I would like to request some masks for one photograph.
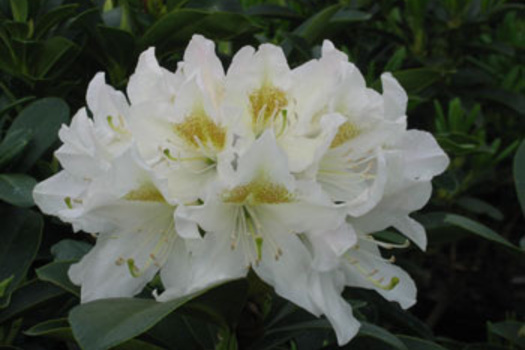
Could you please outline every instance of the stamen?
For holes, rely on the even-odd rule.
[[[390,243],[384,242],[376,239],[371,235],[367,235],[361,238],[362,239],[372,242],[377,245],[383,248],[388,249],[395,249],[393,248],[401,249],[409,247],[411,243],[408,239],[405,239],[404,243],[400,244]]]
[[[117,133],[122,134],[120,135],[125,135],[129,134],[129,133],[125,128],[124,118],[120,115],[118,116],[119,124],[120,125],[115,125],[113,118],[113,116],[109,115],[107,117],[108,126],[109,125],[111,129]]]
[[[65,203],[68,208],[69,209],[73,209],[72,202],[72,201],[71,197],[65,197],[64,200]]]
[[[131,275],[136,278],[141,276],[141,274],[142,274],[138,268],[135,264],[134,259],[129,258],[127,261],[127,263],[128,269]]]
[[[384,280],[384,276],[377,279],[371,278],[379,272],[376,268],[371,271],[366,271],[361,265],[357,259],[351,257],[347,254],[345,254],[345,257],[350,264],[354,266],[357,271],[370,282],[376,287],[387,291],[391,290],[397,286],[400,281],[397,276],[392,277],[387,284],[383,284]]]

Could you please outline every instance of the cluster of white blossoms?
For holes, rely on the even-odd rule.
[[[68,271],[72,281],[81,287],[81,302],[104,298],[136,295],[159,272],[165,291],[153,294],[160,302],[184,296],[223,282],[244,277],[250,268],[264,281],[275,288],[275,292],[317,316],[325,315],[334,327],[339,344],[347,343],[357,332],[360,324],[353,316],[351,306],[340,296],[346,285],[372,289],[406,309],[415,302],[416,290],[413,280],[390,259],[383,258],[380,249],[395,247],[374,237],[370,234],[392,226],[424,250],[427,238],[423,227],[408,216],[429,201],[432,177],[444,171],[449,161],[430,133],[407,129],[406,116],[407,94],[389,73],[382,74],[383,94],[368,88],[358,69],[327,40],[322,47],[322,56],[291,70],[280,47],[269,44],[242,48],[234,57],[226,73],[216,53],[214,43],[196,34],[189,44],[175,74],[159,66],[152,47],[142,54],[127,87],[127,97],[106,84],[104,74],[98,73],[87,88],[87,103],[59,133],[63,144],[55,153],[64,170],[36,186],[33,198],[42,211],[72,224],[74,229],[97,235],[96,246]]]

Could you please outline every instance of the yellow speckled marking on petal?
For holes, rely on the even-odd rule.
[[[225,203],[246,204],[272,204],[287,203],[293,201],[293,194],[289,192],[285,186],[275,183],[269,181],[263,177],[252,181],[245,185],[238,186],[230,190],[223,193],[223,200]]]
[[[285,92],[271,85],[263,85],[262,87],[256,90],[249,95],[254,129],[256,132],[260,132],[267,127],[273,117],[279,114],[281,110],[287,106],[288,102]]]
[[[340,125],[337,133],[331,143],[330,148],[335,148],[356,137],[360,134],[360,130],[355,125],[348,121]]]
[[[215,150],[219,151],[224,148],[226,141],[226,132],[225,128],[219,126],[203,111],[195,111],[190,115],[181,123],[174,124],[173,128],[178,135],[188,144],[194,147],[198,148],[204,145],[212,146]]]
[[[124,199],[132,201],[139,201],[160,202],[166,202],[163,196],[153,184],[144,184],[137,189],[131,191],[124,196]]]

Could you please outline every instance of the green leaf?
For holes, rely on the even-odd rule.
[[[369,337],[374,338],[393,347],[393,348],[401,350],[408,350],[406,346],[395,336],[386,330],[382,328],[366,322],[361,322],[361,327],[357,336],[360,337]]]
[[[495,220],[501,221],[504,217],[502,212],[500,210],[489,203],[474,197],[466,196],[458,199],[457,204],[466,210],[468,210],[476,214],[483,214],[488,216]]]
[[[19,155],[26,147],[30,142],[33,135],[32,130],[17,130],[8,133],[0,145],[0,168],[7,164]]]
[[[62,318],[58,319],[54,319],[45,321],[34,326],[25,331],[24,334],[31,336],[48,336],[59,339],[64,340],[74,340],[67,318]]]
[[[307,40],[311,44],[318,41],[323,35],[326,29],[328,24],[336,12],[337,13],[340,9],[340,5],[332,5],[324,9],[308,19],[297,28],[293,32],[293,34],[300,36]]]
[[[7,320],[16,318],[30,312],[38,306],[64,295],[65,294],[63,290],[49,283],[36,280],[32,280],[15,290],[12,294],[9,306],[0,311],[0,324]]]
[[[525,323],[521,322],[513,321],[505,321],[501,322],[495,323],[488,322],[488,328],[489,332],[497,335],[509,341],[511,344],[516,345],[521,347],[525,347]]]
[[[232,328],[235,326],[239,316],[245,304],[248,292],[248,284],[246,280],[240,279],[213,288],[184,306],[181,311],[190,316],[194,317],[198,317],[208,322],[212,322],[224,328]]]
[[[56,98],[50,97],[37,100],[24,109],[17,117],[9,128],[8,133],[18,130],[29,130],[33,133],[33,137],[26,150],[17,164],[17,170],[24,172],[30,169],[33,165],[52,145],[57,139],[58,131],[61,125],[69,121],[69,107],[63,100]]]
[[[513,166],[514,183],[515,183],[517,195],[523,213],[525,216],[525,140],[523,140],[520,145],[514,157]]]
[[[25,174],[0,174],[0,199],[10,204],[20,207],[30,207],[34,205],[32,194],[33,189],[37,183],[35,179]]]
[[[86,254],[91,250],[92,246],[86,242],[69,239],[64,239],[57,243],[51,247],[51,252],[53,255],[55,261],[78,261]]]
[[[103,41],[104,47],[109,50],[113,50],[114,51],[107,53],[118,62],[127,65],[134,61],[135,41],[134,37],[128,32],[117,28],[99,25],[97,29]]]
[[[31,64],[31,71],[35,78],[42,79],[47,76],[49,72],[54,72],[59,69],[63,69],[66,64],[64,62],[72,62],[78,53],[80,49],[75,43],[65,38],[57,36],[55,36],[45,41],[39,42],[36,47],[36,51],[30,56],[34,58],[34,60]]]
[[[10,1],[11,5],[11,10],[14,20],[20,22],[25,22],[27,18],[28,14],[28,4],[27,0],[12,0]]]
[[[163,303],[157,302],[153,300],[133,298],[115,298],[99,300],[77,306],[70,311],[69,319],[75,338],[83,349],[90,350],[103,350],[120,344],[145,332],[169,314],[183,305],[197,295],[193,295]]]
[[[442,78],[442,76],[440,72],[434,69],[428,68],[414,68],[412,69],[403,70],[395,72],[392,72],[393,76],[398,80],[402,87],[406,90],[408,94],[415,94],[426,88],[430,86]],[[372,85],[376,89],[381,85],[379,80]]]
[[[73,262],[69,261],[62,261],[58,262],[53,262],[35,270],[37,275],[40,280],[49,282],[77,296],[81,295],[79,287],[73,284],[70,280],[68,276],[68,271],[70,267]]]
[[[199,33],[208,37],[214,40],[228,40],[240,35],[253,31],[256,27],[249,17],[235,13],[216,12],[210,13],[205,11],[193,9],[175,9],[162,17],[147,30],[140,41],[140,47],[145,48],[154,44],[161,52],[166,53],[181,49],[186,46],[189,40],[193,34]]]
[[[353,10],[342,9],[338,11],[331,17],[330,22],[335,23],[351,23],[356,22],[365,21],[371,18],[372,16],[371,14],[363,11]]]
[[[45,321],[34,326],[23,333],[29,336],[43,336],[57,339],[65,341],[75,341],[74,337],[67,318],[59,318]],[[115,350],[162,350],[158,346],[139,340],[134,339],[113,348]]]
[[[449,226],[453,226],[493,242],[508,247],[515,251],[522,252],[522,250],[488,227],[478,222],[463,216],[446,213],[436,212],[434,213],[429,213],[418,217],[418,220],[428,229],[435,229]]]
[[[271,4],[259,4],[252,6],[246,10],[246,14],[253,16],[260,16],[274,18],[294,19],[301,18],[301,15],[297,13],[291,9],[287,7]]]
[[[26,275],[27,271],[32,263],[40,245],[43,223],[41,215],[29,210],[10,207],[0,207],[0,222],[2,222],[2,228],[0,236],[0,282],[14,275],[12,282],[7,286],[4,297],[0,299],[0,307],[5,307],[8,303],[10,294],[16,288]]]
[[[427,350],[447,350],[447,349],[440,345],[436,343],[426,340],[408,336],[402,335],[401,335],[397,337],[404,343],[408,350],[418,350],[422,349]]]
[[[55,26],[66,20],[74,15],[79,5],[77,4],[69,4],[54,8],[37,19],[35,26],[35,39],[41,38],[47,34],[47,32]]]
[[[9,277],[4,279],[5,280],[0,281],[0,298],[2,298],[6,293],[7,288],[11,283],[14,277],[13,275]]]

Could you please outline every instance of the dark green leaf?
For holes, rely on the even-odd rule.
[[[426,88],[430,86],[442,78],[442,76],[440,72],[434,69],[428,68],[415,68],[394,72],[392,72],[393,76],[398,80],[402,87],[406,90],[408,94],[415,94]],[[380,86],[380,82],[378,81],[373,84],[373,86],[376,90]]]
[[[21,286],[13,292],[9,306],[0,311],[0,323],[4,322],[7,320],[15,318],[29,312],[39,305],[64,295],[64,291],[61,289],[49,283],[36,280],[33,280]]]
[[[161,18],[148,29],[140,41],[140,45],[143,49],[154,44],[161,51],[168,52],[185,47],[193,34],[198,33],[216,40],[227,40],[239,35],[247,33],[253,30],[255,26],[249,18],[241,14],[217,12],[210,13],[205,11],[192,9],[176,9]]]
[[[333,23],[350,23],[354,22],[365,21],[371,18],[372,16],[371,14],[363,11],[353,10],[341,9],[332,16],[330,20]]]
[[[14,19],[19,22],[25,22],[27,18],[28,14],[28,0],[12,0],[10,1],[11,5],[11,11]]]
[[[488,328],[489,332],[497,335],[509,341],[511,344],[516,345],[521,347],[525,347],[525,323],[521,322],[513,321],[502,321],[504,322],[492,323],[488,322]]]
[[[55,261],[77,261],[81,259],[93,246],[85,242],[69,239],[64,239],[57,243],[51,247],[51,252],[53,255]]]
[[[39,17],[35,25],[35,38],[37,39],[42,37],[46,35],[48,31],[54,27],[54,26],[59,24],[63,21],[69,18],[74,14],[76,9],[78,8],[78,4],[69,4],[54,8],[50,11]]]
[[[404,343],[408,350],[418,350],[422,349],[427,350],[447,350],[447,349],[436,343],[426,340],[408,336],[402,335],[397,337]]]
[[[59,319],[54,319],[43,322],[36,325],[24,332],[27,336],[43,336],[57,339],[65,341],[69,341],[73,342],[75,340],[67,318],[61,318]],[[134,339],[113,348],[115,350],[161,350],[161,348],[149,343],[139,340]]]
[[[403,350],[408,350],[406,346],[395,336],[386,330],[382,328],[372,324],[364,322],[361,322],[361,327],[358,334],[358,337],[369,337],[374,338],[391,346],[396,349]]]
[[[523,140],[520,145],[514,157],[513,165],[513,169],[514,181],[518,198],[523,213],[525,216],[525,140]]]
[[[0,222],[2,222],[2,228],[0,236],[0,282],[14,275],[13,281],[6,287],[6,295],[0,299],[0,307],[4,307],[7,305],[11,292],[16,288],[26,275],[28,268],[31,265],[40,245],[43,223],[41,215],[29,210],[16,208],[2,207],[0,210]]]
[[[20,207],[30,207],[34,205],[32,194],[33,189],[37,183],[35,179],[25,174],[0,174],[0,199],[10,204]]]
[[[33,136],[31,141],[18,164],[17,168],[21,171],[27,171],[49,148],[57,139],[59,129],[62,124],[68,122],[69,118],[69,107],[62,99],[52,98],[45,98],[35,101],[23,110],[14,121],[8,131],[10,133],[16,130],[32,130]]]
[[[69,292],[79,297],[80,293],[79,287],[73,284],[70,280],[68,276],[68,270],[72,263],[71,261],[62,261],[58,262],[53,262],[35,270],[37,275],[40,280],[49,282],[60,287]]]
[[[64,61],[72,61],[79,51],[79,47],[73,42],[65,38],[56,36],[49,39],[38,44],[36,52],[31,56],[36,59],[31,65],[31,70],[35,78],[43,78],[53,71],[63,67]]]
[[[195,295],[167,302],[161,303],[151,300],[134,298],[116,298],[99,300],[77,306],[70,312],[69,319],[75,338],[83,349],[90,350],[102,350],[118,345],[145,332],[169,314],[191,300]]]
[[[277,18],[294,19],[301,18],[301,15],[287,7],[277,5],[269,4],[258,4],[253,6],[246,10],[246,14],[253,16],[262,16],[266,17]]]
[[[495,220],[501,221],[504,218],[502,213],[500,210],[489,203],[474,197],[465,196],[458,199],[457,204],[463,208],[472,212],[476,214],[483,214],[488,216]]]
[[[478,222],[463,216],[453,214],[436,212],[434,213],[429,213],[418,217],[418,220],[429,230],[453,226],[462,229],[462,231],[468,232],[474,234],[483,238],[510,248],[516,251],[522,252],[522,250],[517,247],[488,227]]]
[[[296,29],[295,29],[293,33],[306,39],[309,43],[313,43],[318,41],[322,36],[334,14],[338,12],[341,6],[337,5],[333,5],[323,9],[323,10],[308,19]]]
[[[9,277],[4,279],[5,280],[0,281],[0,298],[1,298],[6,294],[6,290],[13,280],[14,276],[13,275]]]
[[[17,157],[26,147],[30,142],[33,135],[32,130],[17,130],[8,133],[0,145],[0,167],[4,166]]]

